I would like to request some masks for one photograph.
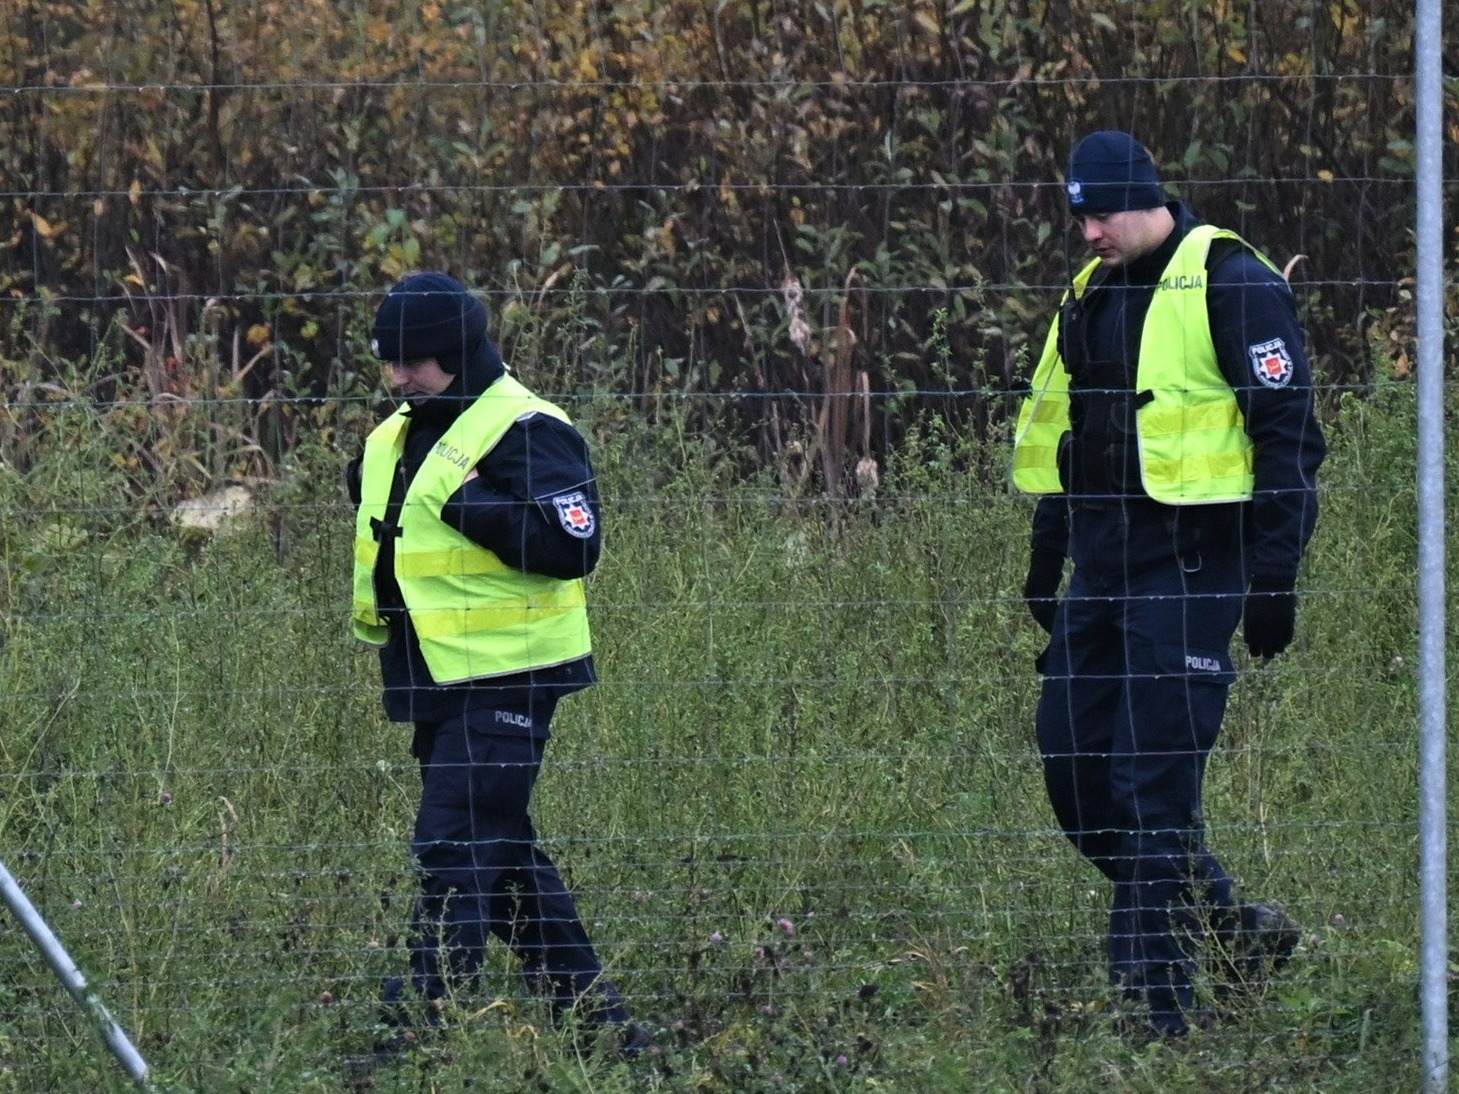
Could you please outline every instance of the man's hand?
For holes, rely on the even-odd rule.
[[[1254,578],[1245,598],[1243,617],[1243,635],[1248,649],[1252,656],[1264,659],[1274,657],[1286,650],[1294,638],[1297,597],[1290,582],[1263,578]]]
[[[1046,633],[1051,633],[1057,605],[1057,595],[1063,572],[1064,556],[1058,551],[1043,547],[1036,547],[1031,550],[1028,572],[1023,587],[1024,601],[1032,617]]]
[[[363,457],[355,457],[344,466],[342,474],[342,483],[347,497],[357,508],[361,503],[362,497],[361,474]]]

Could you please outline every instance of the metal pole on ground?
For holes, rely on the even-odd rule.
[[[144,1090],[150,1089],[148,1082],[148,1066],[126,1034],[89,987],[84,976],[4,864],[0,861],[0,898],[15,916],[66,989],[86,1011],[101,1033],[108,1047],[131,1078]]]
[[[1420,720],[1419,754],[1421,1013],[1426,1094],[1444,1094],[1449,1086],[1446,762],[1445,454],[1444,449],[1445,379],[1443,316],[1444,284],[1442,192],[1442,26],[1440,0],[1417,0],[1415,9],[1416,165],[1418,451]]]

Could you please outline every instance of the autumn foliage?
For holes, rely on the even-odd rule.
[[[883,455],[913,414],[931,409],[980,431],[1002,421],[1054,296],[1081,255],[1065,224],[1060,172],[1071,142],[1092,127],[1130,128],[1152,148],[1171,187],[1207,218],[1240,231],[1293,271],[1323,382],[1356,387],[1407,361],[1406,281],[1413,264],[1411,5],[1392,0],[1250,3],[1221,0],[957,0],[479,1],[469,4],[318,0],[0,0],[0,140],[1,356],[32,381],[65,360],[149,393],[281,400],[249,459],[276,457],[298,430],[295,396],[365,394],[376,381],[361,335],[373,299],[406,270],[443,267],[486,291],[509,359],[548,391],[628,395],[652,414],[663,397],[687,398],[704,426],[744,435],[764,460],[799,447],[833,490],[853,489],[856,463]],[[1446,176],[1453,179],[1459,135],[1451,112]]]

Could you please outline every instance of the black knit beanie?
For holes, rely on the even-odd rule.
[[[1166,203],[1153,159],[1147,149],[1129,134],[1117,131],[1100,131],[1088,135],[1076,145],[1071,156],[1066,187],[1070,212],[1076,216],[1159,208]]]
[[[469,357],[478,356],[487,339],[488,313],[486,307],[455,279],[443,273],[422,273],[408,277],[392,288],[377,310],[371,332],[371,348],[376,357],[386,361],[397,362],[435,358],[446,373],[458,374]]]

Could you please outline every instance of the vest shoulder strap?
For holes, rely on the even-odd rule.
[[[1211,273],[1227,259],[1238,253],[1245,251],[1255,254],[1253,250],[1241,240],[1229,237],[1218,237],[1212,241],[1206,257],[1206,270]]]

